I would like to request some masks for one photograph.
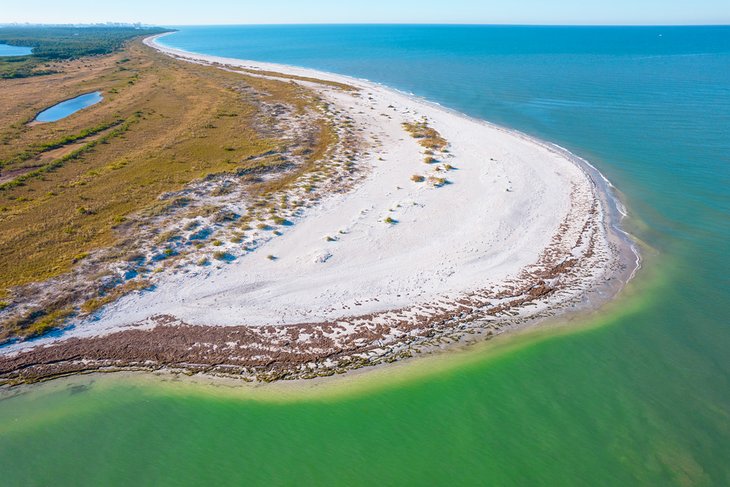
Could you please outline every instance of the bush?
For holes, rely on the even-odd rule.
[[[424,181],[425,181],[425,177],[420,175],[415,174],[410,178],[413,182],[420,183]]]
[[[432,185],[436,187],[440,187],[445,185],[449,183],[448,182],[445,178],[429,177],[428,182],[432,184]]]

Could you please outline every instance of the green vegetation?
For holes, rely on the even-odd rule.
[[[94,284],[105,279],[104,262],[140,254],[133,241],[144,222],[165,221],[175,215],[184,218],[207,217],[221,225],[233,223],[243,229],[255,221],[267,221],[262,215],[235,215],[215,205],[193,205],[189,197],[159,198],[163,194],[179,192],[192,182],[238,175],[255,201],[261,201],[276,225],[288,223],[274,213],[281,192],[297,186],[318,171],[324,170],[322,162],[338,139],[332,122],[320,108],[321,101],[315,92],[288,80],[262,78],[174,60],[134,41],[119,51],[106,55],[67,60],[54,64],[59,73],[32,79],[0,79],[0,89],[4,98],[18,103],[0,104],[0,264],[0,296],[4,304],[0,321],[0,340],[39,334],[62,325],[69,316],[88,313],[135,289],[133,284],[118,284],[97,296]],[[104,102],[55,123],[29,123],[39,111],[66,98],[90,91],[104,92]],[[293,137],[267,114],[272,105],[288,107],[293,116],[307,117],[306,133]],[[27,284],[78,274],[88,277],[81,288],[69,281],[54,285],[54,301],[35,301],[38,295],[27,292]],[[157,246],[158,264],[147,270],[153,273],[173,264],[180,254],[170,243],[175,233],[166,232],[151,238]],[[282,159],[283,152],[301,154],[300,164],[290,164]],[[226,261],[234,256],[218,251],[212,257]],[[19,307],[29,300],[35,302],[32,308]],[[268,178],[247,177],[259,173],[269,174]],[[208,259],[195,260],[206,266]]]
[[[62,26],[7,26],[0,29],[0,43],[34,48],[30,56],[23,56],[0,58],[0,78],[19,78],[57,73],[59,69],[53,62],[82,58],[82,57],[109,54],[122,48],[127,41],[136,37],[165,32],[167,29],[151,28],[141,28],[130,26],[88,26],[84,27]],[[126,62],[123,58],[120,63]]]
[[[15,164],[26,161],[42,153],[60,148],[95,135],[117,125],[121,124],[124,120],[114,120],[90,128],[86,128],[75,134],[65,135],[58,139],[33,145],[28,148],[24,151],[16,155],[10,160],[6,161],[0,160],[0,168],[9,164]]]
[[[448,182],[445,178],[433,177],[429,177],[428,180],[429,183],[436,187],[441,187],[447,184],[448,184]]]
[[[144,280],[132,281],[124,285],[120,286],[101,296],[86,301],[81,307],[81,312],[84,314],[91,314],[98,310],[103,306],[114,301],[123,295],[135,291],[141,291],[149,288],[152,284],[148,281]]]
[[[429,126],[426,120],[420,121],[422,122],[404,123],[403,124],[404,129],[414,137],[418,141],[421,146],[427,149],[427,154],[432,154],[434,150],[444,152],[448,146],[448,142],[439,133],[439,132]]]
[[[358,91],[358,89],[350,85],[338,82],[302,76],[292,75],[288,75],[272,71],[258,70],[243,70],[246,72],[257,75],[262,75],[271,76],[277,78],[320,84],[336,88],[345,91]]]
[[[230,257],[230,256],[231,255],[224,251],[217,251],[213,253],[213,257],[217,260],[225,260]]]

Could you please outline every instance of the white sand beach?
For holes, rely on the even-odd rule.
[[[157,318],[190,325],[268,327],[270,336],[278,333],[268,325],[322,325],[317,335],[340,345],[356,335],[374,351],[398,345],[403,339],[426,335],[432,325],[491,326],[495,333],[531,319],[550,316],[588,300],[597,289],[606,296],[620,287],[614,283],[627,275],[625,249],[608,216],[611,211],[600,176],[567,152],[518,133],[483,122],[371,82],[301,68],[193,54],[161,46],[153,36],[144,43],[178,59],[236,69],[321,79],[355,86],[357,94],[299,79],[353,120],[367,146],[356,159],[364,175],[350,190],[325,194],[319,203],[296,217],[276,235],[258,238],[258,247],[228,263],[161,275],[152,291],[127,295],[63,334],[62,338],[98,336],[133,327],[149,329],[161,323]],[[449,143],[426,164],[424,147],[404,129],[404,123],[425,122]],[[11,353],[58,339],[44,338],[33,343],[18,343],[5,350]],[[295,340],[305,344],[311,334],[302,331]]]

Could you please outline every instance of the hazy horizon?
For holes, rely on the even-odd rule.
[[[56,22],[16,22],[0,23],[0,28],[10,26],[54,26],[58,27],[67,26],[73,27],[114,26],[132,26],[170,28],[183,27],[201,27],[272,26],[355,26],[361,25],[366,26],[462,26],[487,27],[491,26],[498,27],[593,27],[702,27],[730,27],[730,21],[726,23],[671,23],[641,24],[615,23],[617,24],[579,23],[572,24],[562,23],[487,23],[473,22],[469,23],[463,22],[311,22],[305,23],[291,22],[269,23],[192,23],[188,24],[180,23],[173,24],[169,23],[163,24],[148,23],[137,21],[124,22],[112,21],[66,23]]]
[[[28,0],[20,4],[16,3],[5,6],[0,17],[0,24],[57,24],[132,23],[168,26],[221,25],[270,25],[389,24],[492,25],[599,26],[639,26],[730,25],[730,11],[725,0],[698,0],[690,6],[683,2],[616,0],[611,3],[587,5],[579,0],[559,0],[546,4],[539,0],[518,0],[508,5],[497,0],[453,0],[447,3],[433,0],[404,0],[397,3],[385,0],[375,0],[345,3],[334,0],[313,0],[305,3],[294,0],[273,0],[266,3],[229,0],[211,0],[203,4],[196,2],[181,4],[172,0],[161,0],[155,3],[131,0],[122,4],[107,4],[102,6],[88,0],[71,0],[60,2],[45,0]]]

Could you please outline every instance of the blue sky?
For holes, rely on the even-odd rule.
[[[0,23],[23,22],[61,23],[118,22],[139,22],[164,25],[199,24],[299,23],[496,23],[555,24],[730,24],[730,0],[380,0],[145,0],[22,0],[2,0],[3,5],[0,9]]]

